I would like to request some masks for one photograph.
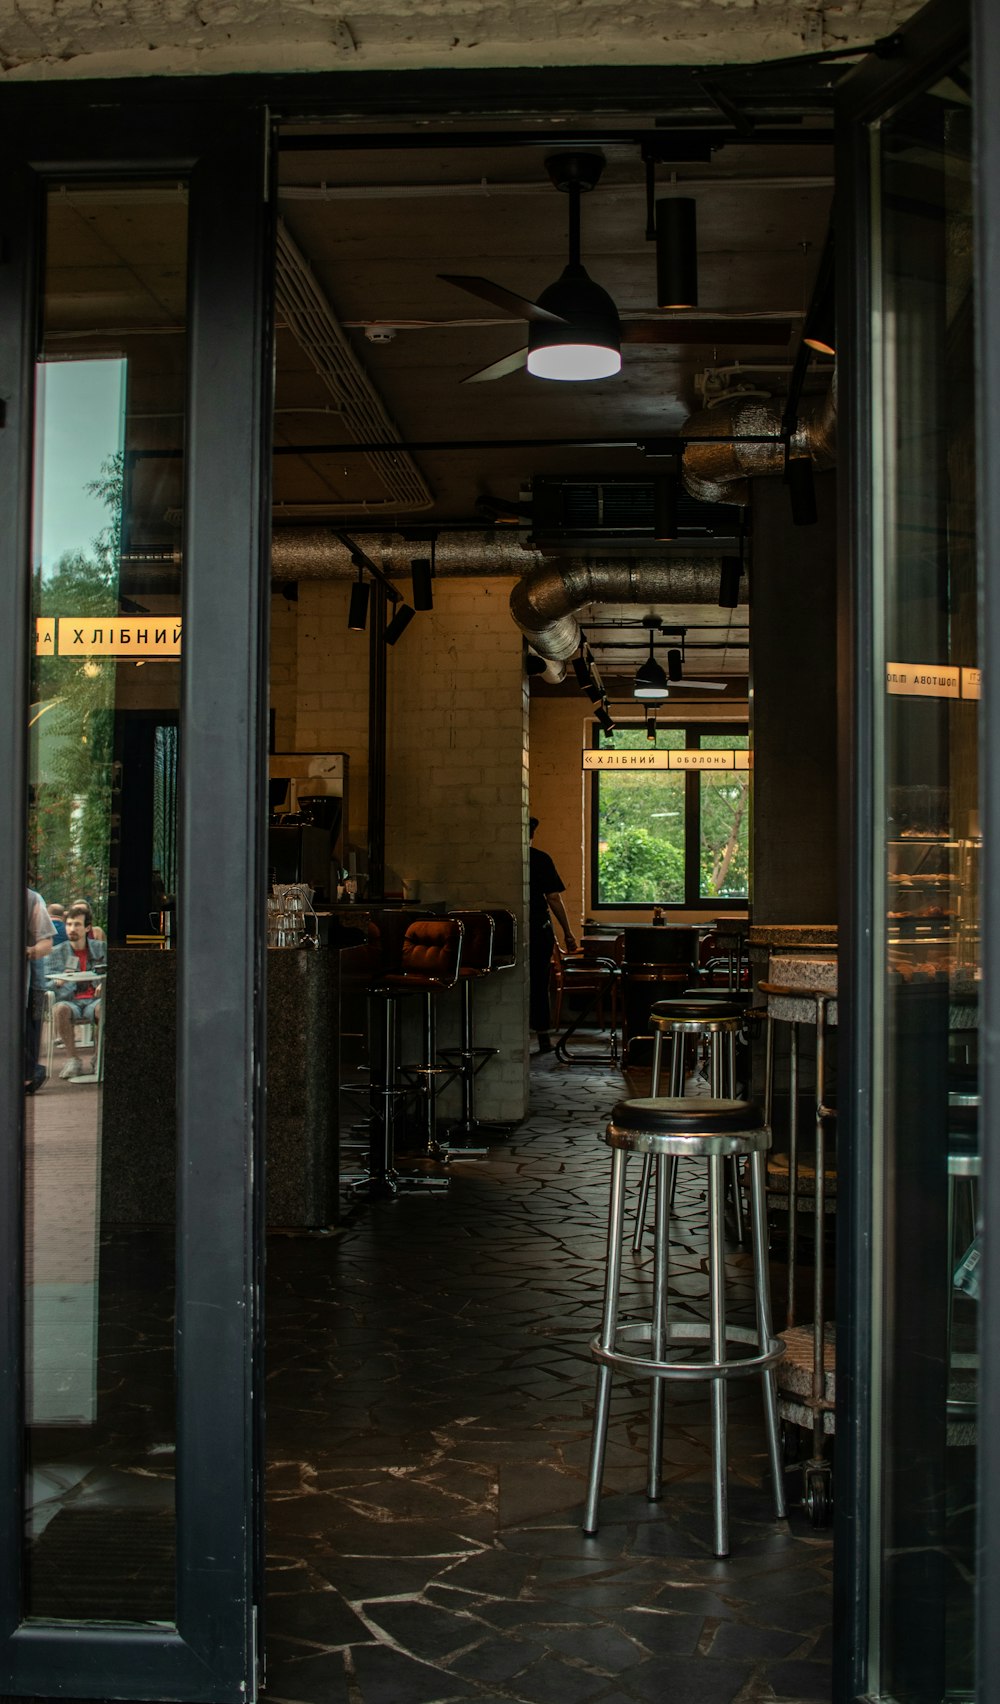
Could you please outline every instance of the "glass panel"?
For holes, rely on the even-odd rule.
[[[750,769],[728,773],[699,775],[700,835],[700,898],[746,900],[748,896],[749,870]],[[749,744],[748,735],[727,731],[716,734],[703,734],[699,742],[702,748],[746,750]]]
[[[182,464],[184,418],[187,196],[182,185],[94,183],[55,187],[48,196],[42,352],[37,371],[33,569],[34,648],[28,840],[30,977],[25,1070],[26,1363],[25,1616],[169,1623],[174,1615],[174,1308],[173,955],[161,951],[175,896]]]
[[[978,1189],[979,751],[973,340],[973,281],[969,82],[966,71],[907,102],[877,134],[876,255],[876,563],[881,579],[873,679],[886,681],[877,709],[883,755],[876,892],[884,891],[886,917],[875,1007],[884,1014],[875,1039],[882,1070],[876,1269],[874,1533],[878,1694],[915,1704],[972,1698],[977,1410],[976,1299],[981,1227]]]
[[[598,773],[596,823],[598,860],[598,904],[681,904],[685,896],[685,774],[662,771],[634,773]],[[600,735],[600,747],[615,750],[684,749],[685,730],[657,730],[655,742],[649,742],[644,728],[617,727],[612,735]]]

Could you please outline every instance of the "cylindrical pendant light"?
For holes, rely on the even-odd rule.
[[[657,306],[662,309],[682,309],[696,306],[698,301],[697,264],[696,200],[686,197],[668,197],[656,203]]]
[[[370,587],[360,571],[351,589],[348,619],[348,630],[355,632],[362,632],[366,629],[370,592]]]
[[[405,603],[400,603],[397,607],[385,630],[385,640],[388,645],[395,645],[414,617],[415,612],[413,608]]]
[[[429,612],[433,607],[432,574],[432,565],[429,557],[411,560],[411,580],[413,605],[416,610]]]
[[[721,558],[718,604],[721,608],[733,609],[738,608],[743,567],[742,558],[733,556],[725,556]]]
[[[793,524],[799,526],[816,525],[818,518],[812,458],[808,455],[793,455],[788,458],[785,471],[785,478],[789,491]]]

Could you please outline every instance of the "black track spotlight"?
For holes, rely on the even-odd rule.
[[[743,563],[740,557],[726,556],[721,559],[718,604],[721,608],[736,609],[739,603],[740,587],[743,570]]]
[[[679,682],[682,678],[682,651],[676,647],[667,650],[667,668],[668,680],[672,682]]]
[[[411,560],[411,579],[413,606],[417,611],[429,611],[433,608],[432,567],[430,558],[420,558]]]
[[[833,234],[831,229],[821,258],[811,302],[806,317],[802,337],[805,344],[817,353],[834,356],[836,351],[835,306],[835,279]]]
[[[546,659],[529,650],[526,659],[526,673],[529,678],[544,675],[547,665]]]
[[[572,665],[573,671],[578,684],[584,691],[588,688],[591,678],[590,664],[582,653],[573,658]]]
[[[676,540],[678,535],[678,505],[679,483],[677,477],[663,476],[653,480],[653,540],[667,542]]]
[[[404,602],[398,605],[385,630],[385,638],[387,645],[395,645],[414,617],[415,613],[414,609]]]
[[[812,458],[808,455],[790,455],[786,463],[785,478],[789,491],[793,524],[797,526],[816,525],[818,517]]]
[[[605,734],[609,735],[613,733],[616,725],[605,702],[596,711],[596,719],[601,727]]]
[[[696,200],[685,197],[669,197],[656,202],[657,306],[661,309],[681,309],[695,307],[698,301],[696,211]]]
[[[655,744],[657,735],[657,730],[655,712],[647,715],[645,723],[646,739],[651,744]]]
[[[348,618],[348,630],[354,632],[362,632],[366,629],[370,595],[370,586],[364,578],[363,572],[359,567],[358,576],[351,589]]]
[[[634,680],[633,695],[637,700],[647,702],[656,702],[670,697],[667,676],[660,664],[656,661],[654,653],[654,633],[651,628],[649,657],[638,669]]]

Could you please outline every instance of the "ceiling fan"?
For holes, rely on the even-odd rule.
[[[707,318],[671,314],[631,318],[622,323],[612,297],[590,278],[580,260],[580,202],[583,194],[598,186],[606,161],[600,152],[567,151],[550,156],[544,164],[552,184],[569,197],[569,260],[560,277],[533,301],[483,276],[439,273],[438,277],[528,323],[528,344],[466,377],[462,383],[478,383],[504,378],[526,367],[535,376],[579,381],[612,376],[621,369],[621,343],[677,345],[688,344],[732,348],[763,346],[786,347],[792,330],[788,321],[720,311]]]
[[[686,680],[683,675],[683,630],[680,630],[681,646],[668,646],[666,671],[655,657],[655,635],[663,627],[659,616],[644,616],[641,625],[649,630],[649,656],[636,672],[632,696],[641,702],[655,703],[670,697],[670,686],[682,683],[687,690],[706,690],[725,691],[725,682],[717,682]]]
[[[544,165],[555,188],[569,195],[569,261],[560,276],[535,302],[487,279],[471,275],[439,274],[440,278],[529,323],[529,344],[469,376],[462,382],[469,383],[499,379],[525,367],[537,377],[575,381],[610,377],[620,370],[621,325],[613,298],[591,279],[580,261],[580,204],[582,195],[596,187],[606,163],[603,155],[596,152],[567,152],[549,156]]]

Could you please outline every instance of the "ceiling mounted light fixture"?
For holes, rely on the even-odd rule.
[[[802,337],[805,344],[815,352],[831,356],[836,355],[835,306],[835,283],[833,233],[831,226],[821,258],[810,305],[806,317]]]
[[[598,722],[605,734],[610,735],[614,732],[616,725],[611,715],[606,700],[598,709],[595,714]]]
[[[718,603],[720,608],[734,609],[738,607],[740,594],[740,587],[743,571],[742,557],[725,556],[721,558]]]
[[[363,568],[359,561],[357,565],[357,579],[351,587],[348,617],[348,630],[354,632],[362,632],[366,630],[370,593],[369,584],[365,581]]]
[[[669,688],[667,676],[660,664],[656,661],[654,652],[655,636],[655,628],[650,624],[649,646],[649,657],[638,669],[634,680],[633,695],[637,700],[644,702],[656,702],[669,698]]]
[[[651,713],[647,715],[645,725],[647,741],[651,744],[655,744],[657,735],[657,730],[655,713]]]
[[[785,481],[788,487],[793,525],[804,526],[817,524],[818,514],[812,457],[805,455],[788,455],[785,470]]]
[[[411,583],[414,608],[419,611],[430,611],[433,607],[432,579],[433,575],[432,561],[428,558],[420,558],[411,560]]]
[[[530,321],[527,367],[532,376],[561,381],[588,381],[615,376],[621,369],[621,330],[618,311],[610,295],[590,278],[580,260],[580,206],[582,194],[596,188],[604,168],[604,156],[596,153],[567,152],[549,157],[545,166],[555,187],[568,195],[569,204],[569,260],[559,279],[540,294],[536,306],[557,317]]]
[[[682,651],[678,648],[672,648],[667,650],[667,668],[668,680],[672,682],[679,682],[682,678]]]
[[[385,630],[386,645],[394,646],[415,616],[415,609],[404,602],[399,604]]]
[[[663,310],[677,310],[695,307],[698,301],[696,209],[696,200],[686,197],[668,197],[656,202],[655,229],[657,276],[657,306]]]

